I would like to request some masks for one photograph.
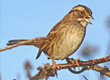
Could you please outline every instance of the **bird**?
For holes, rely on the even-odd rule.
[[[24,39],[8,40],[10,41],[6,44],[9,46],[14,45],[12,46],[16,45],[18,46],[15,46],[15,47],[23,45],[32,45],[38,48],[39,48],[38,54],[37,54],[36,58],[37,60],[43,51],[47,56],[47,57],[52,59],[53,64],[56,64],[54,60],[62,60],[67,58],[74,53],[75,53],[75,51],[79,48],[83,41],[85,37],[87,25],[90,24],[92,24],[90,20],[89,20],[90,18],[94,19],[92,15],[92,13],[91,9],[84,5],[77,5],[71,9],[63,18],[64,19],[60,19],[62,20],[60,21],[55,25],[53,27],[47,35],[48,36],[42,37],[37,37],[33,39]]]

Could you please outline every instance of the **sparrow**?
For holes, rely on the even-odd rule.
[[[88,24],[92,24],[90,20],[89,20],[90,18],[95,19],[92,17],[92,13],[91,9],[86,6],[82,5],[78,5],[74,7],[73,7],[68,14],[65,15],[63,19],[56,24],[50,31],[47,36],[43,37],[39,37],[32,39],[28,40],[24,39],[20,40],[22,39],[16,40],[11,40],[6,44],[9,46],[14,45],[12,46],[16,45],[15,47],[22,45],[32,45],[38,48],[39,48],[39,50],[36,58],[37,60],[43,51],[48,57],[52,59],[53,64],[55,64],[55,59],[58,60],[66,59],[67,58],[75,52],[80,46],[84,39],[86,32],[86,28]],[[20,44],[21,43],[23,44]]]

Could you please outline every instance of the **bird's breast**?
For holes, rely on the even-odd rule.
[[[48,48],[44,50],[47,50],[45,52],[49,57],[53,57],[55,59],[64,59],[71,55],[73,53],[78,49],[82,42],[84,38],[85,34],[85,29],[82,27],[78,27],[70,25],[71,26],[67,26],[61,29],[59,29],[59,31],[54,38],[47,47]]]

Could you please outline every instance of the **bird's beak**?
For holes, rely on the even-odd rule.
[[[88,19],[91,18],[94,20],[95,19],[91,16],[87,16],[86,18],[85,16],[85,21],[91,24],[92,24],[90,20]]]

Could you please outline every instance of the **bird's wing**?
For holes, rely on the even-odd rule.
[[[39,51],[36,58],[37,60],[41,54],[41,53],[50,43],[52,39],[53,41],[53,37],[54,39],[57,34],[58,30],[62,29],[62,28],[66,26],[61,24],[65,24],[69,22],[65,21],[67,22],[61,22],[61,21],[55,25],[51,30],[47,36],[45,38],[42,43],[40,49],[39,47]]]
[[[36,59],[38,59],[41,54],[41,53],[43,50],[44,48],[45,50],[46,46],[48,46],[51,40],[55,37],[57,29],[58,29],[60,23],[61,25],[61,22],[60,22],[58,23],[53,27],[49,33],[45,38],[42,43],[40,48],[39,49]]]

